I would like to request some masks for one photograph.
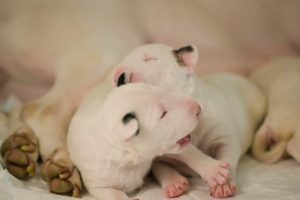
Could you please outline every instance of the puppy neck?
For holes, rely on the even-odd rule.
[[[101,151],[106,153],[104,153],[99,155],[101,160],[107,162],[111,163],[113,165],[115,164],[120,166],[127,167],[134,167],[142,164],[142,165],[147,162],[152,162],[153,158],[148,157],[145,155],[140,155],[139,153],[134,147],[130,146],[126,146],[125,144],[105,142],[101,144]]]
[[[195,82],[195,77],[194,77],[195,75],[193,74],[191,74],[187,76],[186,80],[184,86],[183,84],[182,92],[187,95],[192,96],[193,92],[194,92],[196,83]]]

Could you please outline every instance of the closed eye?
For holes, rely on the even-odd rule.
[[[168,111],[164,111],[161,116],[160,119],[164,118],[166,116],[167,112]]]

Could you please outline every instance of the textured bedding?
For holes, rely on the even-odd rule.
[[[300,200],[300,164],[293,160],[285,160],[273,165],[268,165],[259,163],[247,155],[239,163],[237,178],[238,192],[236,196],[228,199],[241,200],[248,200],[252,199],[259,200]],[[0,166],[0,200],[69,200],[74,199],[74,200],[78,199],[49,193],[46,184],[38,177],[34,178],[28,181],[24,182],[18,180],[12,176],[4,169]],[[190,189],[186,194],[178,198],[174,198],[177,200],[197,200],[212,199],[208,193],[208,187],[205,186],[200,178],[190,178]],[[169,199],[164,197],[162,189],[152,180],[147,180],[145,185],[136,193],[131,196],[141,199],[139,200],[164,200]],[[0,121],[0,144],[2,143],[3,139],[7,137],[7,128],[5,124]],[[92,199],[86,192],[83,196],[84,199]]]
[[[238,192],[236,196],[228,199],[245,200],[255,199],[260,200],[295,200],[300,199],[300,166],[295,160],[286,160],[274,165],[267,165],[259,163],[254,160],[249,156],[245,156],[242,160],[238,169]],[[0,169],[0,200],[66,200],[77,199],[53,194],[50,194],[47,190],[46,184],[38,177],[25,182],[20,181],[11,176],[6,170]],[[192,178],[190,181],[190,188],[187,194],[175,199],[178,200],[193,200],[214,199],[209,196],[207,191],[208,189],[203,183],[200,178]],[[140,191],[133,195],[141,200],[165,200],[162,189],[153,181],[149,180]],[[83,196],[84,199],[92,199],[86,192]]]

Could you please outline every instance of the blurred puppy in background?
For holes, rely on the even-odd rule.
[[[260,69],[256,71],[251,75],[251,79],[265,92],[267,99],[267,105],[268,105],[266,118],[256,134],[252,148],[252,155],[261,162],[270,163],[274,163],[282,159],[287,155],[291,156],[300,163],[300,58],[296,57],[291,57],[289,58],[284,58],[275,60],[267,64]]]

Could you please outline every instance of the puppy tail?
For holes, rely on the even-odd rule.
[[[265,163],[271,164],[276,162],[282,158],[285,154],[287,146],[287,142],[283,140],[279,141],[276,141],[279,139],[274,137],[273,131],[264,123],[260,128],[256,134],[254,138],[254,140],[251,151],[252,155],[258,160]]]

